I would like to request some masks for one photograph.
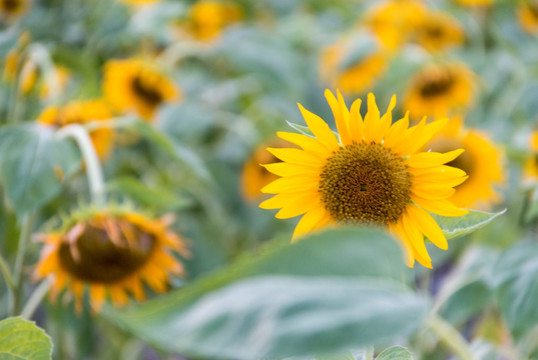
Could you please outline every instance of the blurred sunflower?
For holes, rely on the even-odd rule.
[[[450,121],[443,130],[428,143],[425,148],[437,152],[446,152],[464,148],[464,153],[447,165],[463,170],[469,177],[464,183],[456,187],[456,192],[448,199],[457,206],[466,208],[473,207],[480,207],[487,208],[493,203],[498,202],[502,199],[494,188],[503,182],[503,168],[502,164],[503,154],[487,136],[473,129],[464,129],[462,119],[457,117]]]
[[[492,4],[494,0],[455,0],[460,4],[466,6],[474,7],[475,6],[484,6]]]
[[[330,83],[330,87],[340,89],[345,93],[360,93],[372,88],[376,82],[386,71],[388,67],[388,57],[380,50],[375,41],[368,41],[369,37],[365,36],[361,36],[356,38],[355,37],[338,42],[326,48],[321,56],[320,73],[322,79]]]
[[[278,177],[264,168],[261,164],[271,163],[280,161],[266,149],[269,147],[274,148],[280,148],[289,146],[289,143],[277,138],[261,144],[256,147],[243,166],[241,173],[241,191],[243,196],[247,201],[254,202],[263,197],[262,188],[278,178]]]
[[[202,0],[195,3],[189,10],[187,17],[186,31],[197,39],[203,41],[211,41],[219,36],[224,28],[243,19],[243,10],[236,4],[231,2],[221,1]]]
[[[521,27],[529,34],[538,34],[538,1],[529,0],[525,2],[520,3],[517,10],[518,19]]]
[[[410,35],[419,25],[427,10],[426,6],[421,1],[415,0],[384,0],[386,1],[376,2],[375,6],[367,11],[364,22],[367,27],[377,36],[382,44],[388,49],[395,50],[402,45],[407,42]]]
[[[534,131],[530,138],[530,155],[527,160],[525,164],[524,173],[525,177],[529,178],[538,179],[538,131]]]
[[[432,116],[436,118],[447,116],[455,112],[462,113],[470,107],[474,100],[475,83],[476,75],[468,69],[466,65],[462,63],[448,63],[444,64],[432,64],[421,69],[411,80],[408,86],[403,102],[403,107],[409,111],[418,118],[425,116]]]
[[[120,0],[123,2],[127,4],[137,6],[149,4],[158,2],[161,0]]]
[[[112,117],[110,110],[103,100],[89,100],[85,101],[74,101],[69,103],[62,107],[50,106],[44,110],[38,118],[38,122],[51,126],[62,127],[71,124],[86,124],[95,121],[101,121],[109,119]],[[114,143],[114,131],[110,128],[104,127],[91,131],[89,134],[97,154],[100,159],[104,159],[109,155]]]
[[[129,303],[129,294],[139,301],[145,299],[144,282],[155,291],[159,293],[166,291],[170,275],[183,275],[183,265],[169,252],[173,250],[185,256],[189,255],[185,245],[177,235],[168,229],[169,223],[168,219],[153,219],[134,212],[113,212],[103,211],[80,214],[74,217],[63,229],[43,236],[44,247],[39,261],[36,266],[35,274],[38,279],[49,278],[51,282],[51,295],[53,299],[64,289],[68,289],[75,297],[77,310],[80,310],[85,287],[89,288],[90,301],[95,310],[99,309],[108,295],[116,307]]]
[[[12,19],[20,16],[25,13],[28,9],[30,5],[30,0],[0,0],[0,13],[9,19]]]
[[[436,52],[443,51],[455,46],[461,45],[465,40],[463,28],[457,19],[442,12],[434,11],[429,11],[419,21],[411,36],[412,40],[431,52]]]
[[[431,269],[431,260],[424,243],[424,235],[440,248],[447,249],[447,241],[441,230],[428,211],[444,216],[460,216],[466,214],[468,210],[460,209],[447,200],[456,191],[452,188],[462,183],[467,177],[464,171],[443,164],[454,160],[464,150],[455,150],[448,153],[418,152],[438,131],[446,125],[447,120],[439,120],[427,125],[425,120],[410,128],[407,115],[392,125],[392,111],[396,103],[395,95],[391,100],[386,113],[381,117],[373,94],[368,94],[368,110],[363,120],[360,112],[361,100],[357,98],[349,111],[342,96],[338,92],[338,100],[328,89],[325,94],[334,115],[339,137],[335,135],[323,119],[299,106],[304,118],[314,137],[293,133],[279,132],[278,136],[302,148],[267,149],[274,155],[284,162],[264,165],[268,170],[281,177],[262,189],[264,193],[277,194],[259,205],[266,209],[280,209],[276,218],[288,218],[303,215],[295,229],[292,239],[296,240],[303,235],[331,224],[342,223],[382,226],[388,228],[400,242],[406,254],[406,263],[412,267],[415,260]]]
[[[178,100],[181,95],[180,91],[171,80],[166,77],[155,67],[141,60],[135,59],[128,59],[124,60],[110,60],[105,65],[105,70],[103,82],[103,91],[106,98],[118,111],[134,111],[147,120],[151,120],[157,108],[165,102]]]

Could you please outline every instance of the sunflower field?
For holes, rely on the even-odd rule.
[[[7,360],[84,359],[127,360],[233,359],[374,360],[538,360],[538,0],[0,0],[0,357]]]

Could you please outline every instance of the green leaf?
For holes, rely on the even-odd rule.
[[[50,338],[43,330],[39,328],[32,322],[26,321],[19,317],[13,317],[0,321],[0,359],[5,360],[46,360],[51,359],[52,353],[52,343]]]
[[[515,339],[519,340],[528,332],[538,325],[538,311],[536,311],[536,300],[538,297],[538,260],[538,244],[534,242],[524,242],[516,245],[502,254],[499,259],[493,267],[493,271],[492,280],[497,291],[497,300],[502,314]]]
[[[394,346],[387,349],[380,353],[376,360],[414,360],[414,358],[411,352],[410,351],[403,347],[398,346]]]
[[[18,216],[22,216],[28,212],[40,208],[61,191],[61,181],[73,174],[80,166],[80,155],[74,144],[66,140],[60,140],[54,137],[54,133],[52,128],[35,124],[22,124],[24,125],[7,126],[0,129],[0,179],[4,186],[8,198]]]
[[[360,278],[268,276],[239,282],[207,294],[191,304],[178,303],[152,309],[151,316],[131,312],[116,317],[116,322],[155,346],[166,351],[195,356],[223,359],[280,358],[291,356],[308,356],[340,352],[354,346],[363,346],[391,341],[397,337],[407,335],[418,327],[427,310],[427,301],[402,285],[389,281]]]
[[[475,210],[469,210],[469,213],[460,217],[446,217],[433,214],[432,215],[441,228],[447,239],[447,240],[457,238],[471,233],[483,227],[492,221],[497,217],[505,213],[506,209],[497,213],[493,213]]]
[[[312,137],[316,137],[314,135],[308,126],[300,125],[286,120],[287,124],[292,128],[302,134],[305,135]],[[333,131],[332,131],[338,139],[339,138],[339,134],[337,132]]]
[[[404,286],[395,284],[395,280],[401,282],[405,269],[400,248],[385,232],[369,229],[333,229],[309,237],[294,244],[273,243],[257,255],[249,255],[241,259],[237,263],[179,289],[135,307],[119,312],[104,307],[104,315],[135,335],[164,350],[190,355],[220,358],[248,358],[321,355],[335,353],[379,341],[385,341],[407,334],[419,325],[428,307],[423,298],[413,294]]]

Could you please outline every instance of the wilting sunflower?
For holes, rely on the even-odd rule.
[[[500,202],[501,198],[495,188],[503,182],[503,152],[485,135],[476,130],[464,128],[461,118],[455,118],[446,125],[444,129],[427,144],[425,148],[438,152],[446,152],[458,149],[465,149],[464,153],[446,165],[464,170],[469,178],[463,183],[455,188],[456,192],[448,199],[458,207],[488,208],[492,203]]]
[[[170,275],[183,275],[183,266],[169,251],[175,251],[185,256],[189,255],[185,245],[177,235],[168,229],[169,219],[153,219],[134,212],[105,211],[88,213],[76,216],[61,230],[41,236],[45,244],[35,271],[37,279],[49,278],[51,282],[51,294],[53,299],[64,289],[68,289],[74,296],[79,311],[86,287],[89,291],[89,300],[97,311],[108,296],[117,307],[128,303],[130,294],[138,301],[145,299],[144,282],[156,292],[161,293],[167,290]]]
[[[0,14],[1,14],[9,19],[12,19],[20,16],[26,12],[30,4],[30,0],[0,0]]]
[[[414,117],[420,118],[424,116],[432,116],[436,118],[444,117],[456,113],[463,113],[470,107],[474,100],[475,85],[476,75],[462,63],[448,63],[444,64],[435,64],[429,65],[421,69],[411,80],[408,86],[403,102],[404,108],[409,110]]]
[[[360,93],[372,88],[375,83],[386,71],[388,67],[388,57],[377,45],[375,41],[364,40],[369,38],[365,36],[353,37],[339,42],[326,48],[323,53],[321,59],[320,70],[321,78],[331,84],[331,87],[340,89],[345,93]]]
[[[112,118],[111,113],[108,107],[103,100],[88,100],[86,101],[73,101],[62,107],[52,106],[45,109],[38,118],[38,122],[51,126],[62,127],[71,124],[86,124],[95,121],[102,121]],[[112,128],[104,127],[91,131],[89,134],[95,149],[100,159],[106,158],[109,154],[113,146],[114,136],[114,132]]]
[[[436,52],[443,51],[462,44],[464,40],[464,33],[462,25],[453,17],[442,12],[434,11],[428,11],[419,21],[416,28],[412,32],[411,39],[426,49],[431,52]]]
[[[186,31],[197,39],[203,41],[210,41],[218,37],[224,28],[243,19],[243,11],[237,4],[230,2],[223,1],[201,0],[192,5],[187,16]]]
[[[117,109],[121,111],[134,111],[147,120],[151,120],[157,108],[165,102],[178,100],[181,94],[180,90],[175,86],[173,82],[160,72],[156,67],[141,60],[135,59],[128,59],[124,60],[111,60],[106,63],[103,84],[103,91],[108,101]]]
[[[534,131],[531,136],[530,141],[530,154],[525,164],[524,174],[526,178],[538,179],[538,131]]]
[[[416,0],[384,0],[386,1],[377,2],[375,6],[368,11],[365,16],[365,24],[379,39],[382,44],[389,49],[395,50],[408,41],[410,34],[416,29],[428,8],[420,1]]]
[[[466,214],[467,210],[460,209],[447,200],[456,191],[452,188],[462,183],[466,178],[465,172],[443,164],[455,160],[464,150],[456,150],[446,153],[418,152],[446,123],[446,119],[426,124],[425,120],[410,128],[407,115],[392,125],[392,111],[397,101],[394,95],[385,114],[381,116],[372,93],[368,95],[368,110],[363,120],[360,113],[361,99],[356,100],[349,111],[340,92],[337,99],[328,89],[325,94],[334,115],[339,137],[335,135],[323,119],[299,106],[304,118],[314,137],[293,133],[279,132],[278,136],[302,148],[267,149],[284,162],[264,165],[268,170],[281,177],[265,187],[262,192],[277,194],[259,205],[266,209],[280,209],[276,218],[288,218],[303,215],[295,228],[293,239],[331,224],[344,223],[381,226],[389,229],[401,243],[405,251],[407,265],[413,266],[415,259],[424,266],[431,267],[431,260],[424,243],[424,235],[440,248],[447,249],[447,241],[440,228],[428,212],[446,216],[460,216]]]
[[[520,25],[527,33],[532,34],[538,34],[538,1],[528,0],[530,1],[522,2],[519,6],[517,12]]]

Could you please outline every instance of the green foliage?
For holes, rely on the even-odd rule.
[[[41,329],[32,322],[26,321],[19,317],[3,319],[0,323],[0,358],[3,360],[47,360],[51,359],[52,353],[52,343],[50,337]]]
[[[411,352],[405,348],[403,347],[398,346],[394,346],[385,350],[376,357],[376,360],[414,360],[414,358]]]
[[[485,226],[499,216],[505,213],[507,209],[496,213],[492,213],[475,210],[470,210],[468,214],[460,217],[445,217],[436,215],[432,215],[441,228],[447,240],[457,238],[471,233]]]

